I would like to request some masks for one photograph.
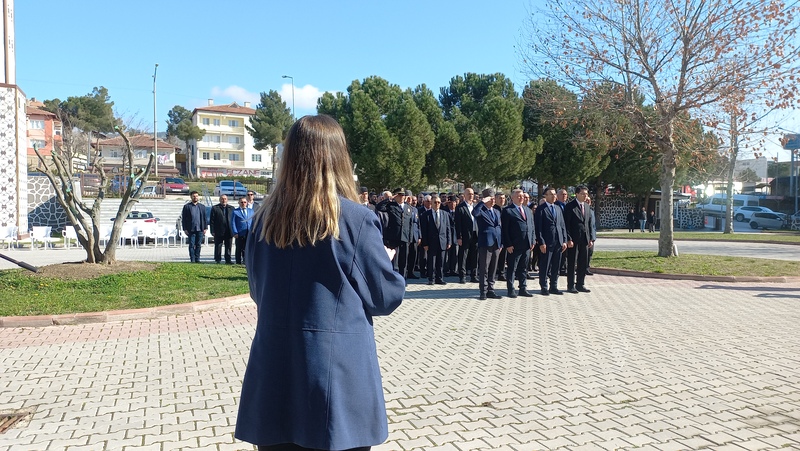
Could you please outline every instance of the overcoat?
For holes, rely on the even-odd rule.
[[[375,213],[352,201],[340,198],[339,240],[327,238],[313,246],[278,248],[259,239],[262,224],[257,219],[251,228],[245,252],[245,258],[251,294],[257,305],[258,320],[243,384],[235,433],[236,438],[258,445],[292,443],[309,448],[339,450],[381,444],[388,436],[388,425],[373,328],[373,316],[388,315],[400,305],[406,288],[403,277],[394,271],[382,243],[380,222]]]

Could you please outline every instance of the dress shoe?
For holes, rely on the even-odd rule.
[[[435,283],[435,284],[440,285],[447,285],[447,282],[446,282],[442,280],[437,280]]]
[[[568,287],[567,292],[574,294],[577,294],[578,292],[578,290],[573,287]]]
[[[506,277],[503,275],[499,275],[497,278],[498,281],[506,281]]]
[[[567,272],[565,271],[560,271],[559,274],[561,276],[567,276]]]
[[[591,292],[591,290],[586,288],[583,286],[578,286],[577,289],[578,292],[589,293]]]
[[[516,293],[514,290],[508,290],[507,294],[509,298],[517,298],[517,294]]]
[[[481,294],[478,299],[481,300],[485,300],[487,299],[486,295],[482,294]]]
[[[409,273],[409,276],[408,274],[407,279],[418,279],[421,278],[417,276],[413,273]]]
[[[427,285],[434,285],[434,281],[432,280],[428,280]]]
[[[475,277],[470,277],[470,278],[469,282],[472,283],[479,283],[479,280]]]
[[[464,277],[460,277],[459,280],[459,284],[466,284],[466,281]]]
[[[594,273],[587,269],[585,272],[585,275],[594,275]]]
[[[540,292],[541,295],[545,296],[549,296],[550,294],[548,290],[544,288],[542,288]]]
[[[564,294],[563,291],[560,290],[556,288],[550,288],[549,293],[557,295],[562,295]]]
[[[520,290],[518,294],[519,296],[526,297],[532,297],[533,295],[529,292],[526,290]]]
[[[488,297],[486,298],[497,299],[502,299],[502,296],[496,294],[496,293],[492,291],[488,291],[486,296]]]

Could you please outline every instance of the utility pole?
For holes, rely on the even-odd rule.
[[[157,149],[157,121],[156,98],[156,81],[158,64],[156,62],[155,66],[153,78],[153,103],[154,125],[154,138],[153,142],[154,146],[155,162],[155,175],[158,179],[158,171],[159,157]]]

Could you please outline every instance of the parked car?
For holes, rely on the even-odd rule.
[[[783,214],[772,212],[756,212],[753,213],[749,223],[752,229],[757,229],[761,228],[765,230],[770,229],[782,229],[785,223]]]
[[[127,187],[128,183],[128,178],[125,176],[116,175],[111,180],[110,189],[112,193],[122,194]],[[141,179],[137,179],[136,184],[137,189],[141,185],[142,181]]]
[[[777,213],[772,210],[766,207],[754,206],[742,206],[734,210],[734,220],[741,222],[749,222],[753,214],[757,212],[770,213]],[[781,212],[776,214],[783,215]]]
[[[150,226],[155,227],[160,219],[155,217],[151,211],[142,208],[130,211],[126,217],[125,224],[131,224],[139,227],[138,233],[139,237],[146,236],[144,232],[147,227],[144,226]],[[112,223],[116,218],[111,218]]]
[[[242,183],[237,181],[232,181],[224,180],[219,182],[216,186],[214,190],[214,196],[218,196],[225,195],[229,197],[236,198],[242,197],[246,195],[247,189]]]
[[[166,177],[164,181],[165,194],[167,193],[190,194],[190,188],[185,182],[182,178],[174,177]]]
[[[155,197],[161,194],[160,190],[161,191],[159,186],[151,185],[153,186],[145,186],[142,190],[141,197]]]
[[[725,212],[727,203],[727,195],[723,193],[719,193],[707,198],[702,202],[697,204],[696,208],[702,210],[706,213],[719,214]],[[735,194],[733,197],[733,206],[734,210],[744,206],[759,206],[759,198],[756,196]]]

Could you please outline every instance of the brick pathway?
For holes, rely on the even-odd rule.
[[[800,449],[800,284],[735,284],[629,278],[597,275],[590,279],[591,294],[476,301],[476,285],[410,286],[403,306],[395,314],[375,321],[390,424],[390,439],[374,450],[602,450],[609,449],[670,450],[710,449],[721,450]],[[252,448],[233,439],[237,400],[255,320],[253,306],[238,306],[177,316],[85,325],[0,329],[0,409],[30,409],[32,420],[0,435],[0,450],[235,450]]]

